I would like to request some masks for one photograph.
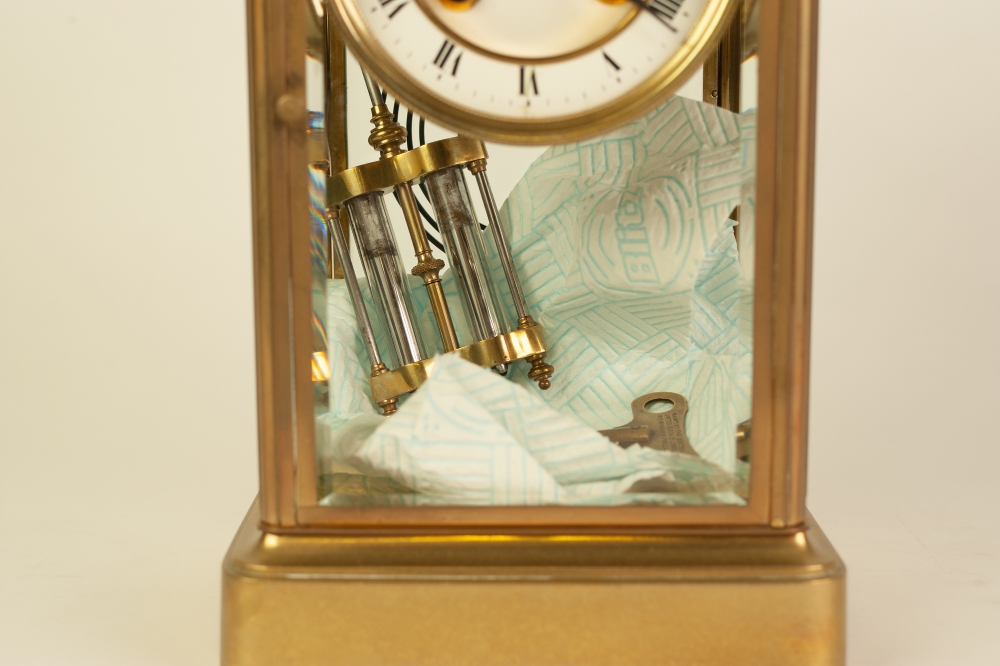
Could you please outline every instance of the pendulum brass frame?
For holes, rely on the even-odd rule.
[[[402,149],[407,130],[392,119],[392,112],[381,101],[376,84],[365,74],[373,104],[369,143],[382,154],[379,160],[343,170],[330,176],[327,183],[328,219],[336,219],[343,204],[353,198],[377,191],[393,190],[397,193],[418,262],[411,272],[423,279],[445,351],[487,368],[523,359],[529,363],[528,377],[543,390],[550,388],[554,367],[544,361],[547,350],[542,330],[529,314],[506,243],[486,175],[487,149],[482,141],[460,137],[452,137],[429,143],[408,151]],[[460,347],[450,315],[439,275],[444,262],[432,256],[420,219],[411,183],[431,173],[454,166],[465,166],[476,178],[489,215],[497,249],[509,283],[519,324],[514,330]],[[390,401],[415,390],[425,381],[433,363],[432,359],[424,359],[393,369],[382,367],[369,378],[373,399],[388,415],[395,411],[396,403]]]
[[[346,169],[332,176],[328,181],[327,206],[337,206],[352,198],[372,192],[392,189],[399,185],[409,183],[432,172],[452,166],[458,166],[489,157],[484,142],[463,137],[450,137],[392,155],[388,158]]]
[[[470,344],[457,349],[453,353],[466,360],[486,368],[523,359],[530,360],[547,352],[541,327],[532,322],[507,333]],[[433,365],[433,359],[424,359],[371,377],[370,382],[373,398],[376,403],[414,391],[425,381]]]

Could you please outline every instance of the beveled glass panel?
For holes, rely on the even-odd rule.
[[[368,352],[348,283],[332,277],[317,283],[315,305],[318,347],[326,346],[329,371],[323,388],[317,387],[316,433],[317,495],[320,506],[599,506],[745,504],[748,496],[752,386],[756,177],[756,52],[750,48],[737,54],[738,101],[733,112],[702,101],[706,84],[699,73],[656,110],[611,134],[566,145],[527,148],[489,144],[486,171],[503,233],[493,234],[490,202],[481,195],[481,178],[466,167],[452,167],[461,179],[463,220],[472,220],[461,239],[472,258],[485,254],[481,302],[496,305],[499,333],[512,333],[524,319],[516,304],[519,291],[531,316],[544,332],[546,362],[555,368],[546,389],[531,361],[492,365],[491,370],[447,354],[419,268],[424,262],[411,239],[398,192],[388,189],[376,195],[390,221],[393,249],[402,266],[402,290],[422,352],[402,359],[373,262],[360,251],[356,229],[346,237],[376,347],[390,372],[424,357],[436,357],[421,388],[399,396],[393,415],[383,417],[369,381],[378,363]],[[433,257],[444,262],[441,283],[460,346],[490,337],[467,286],[454,277],[464,269],[454,229],[448,226],[430,176],[412,183],[414,199]],[[380,160],[369,142],[373,106],[358,63],[348,54],[346,70],[347,159],[349,168]],[[406,134],[402,149],[411,150],[453,136],[379,89],[382,100]],[[329,270],[328,227],[315,224],[316,267]],[[363,215],[360,199],[341,208],[351,217]],[[504,270],[504,246],[512,259],[517,285]],[[742,34],[755,30],[751,13]]]

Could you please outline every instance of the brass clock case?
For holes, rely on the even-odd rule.
[[[259,428],[260,492],[223,563],[221,661],[224,666],[302,666],[325,663],[457,666],[654,664],[844,666],[846,570],[805,506],[808,405],[817,16],[819,0],[759,0],[759,30],[730,39],[718,49],[717,70],[725,72],[726,54],[751,53],[759,41],[755,263],[753,433],[749,496],[745,505],[675,506],[322,506],[312,374],[315,265],[310,224],[310,142],[321,135],[306,125],[305,46],[326,57],[331,73],[344,72],[344,50],[335,35],[324,45],[319,29],[309,32],[303,0],[248,0],[253,186],[253,222]],[[670,74],[606,118],[564,119],[558,129],[567,139],[608,128],[665,94],[704,57],[737,1],[711,3],[720,14],[700,26]],[[434,166],[419,155],[380,167],[353,171],[327,192],[335,199]],[[333,86],[324,128],[332,174],[346,171],[346,108],[342,77]],[[548,124],[531,133],[530,126],[504,130],[526,142],[560,135]],[[498,137],[500,125],[451,109],[472,131],[478,123]],[[396,92],[404,92],[370,53],[367,64]],[[740,88],[720,75],[718,101],[724,104]],[[750,431],[741,429],[740,456],[750,455]],[[472,157],[468,142],[447,159]],[[347,0],[327,0],[340,15]],[[318,15],[325,0],[310,0]],[[746,1],[744,17],[755,9]]]
[[[686,39],[668,61],[643,82],[613,101],[576,114],[544,119],[517,119],[486,114],[461,106],[427,89],[416,81],[390,57],[369,29],[355,0],[329,0],[330,12],[345,43],[359,61],[383,87],[417,113],[462,135],[503,143],[528,145],[565,143],[605,133],[641,116],[677,90],[714,51],[715,44],[729,26],[732,16],[743,0],[710,0]]]

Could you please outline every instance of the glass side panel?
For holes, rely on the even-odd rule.
[[[750,48],[740,69],[739,113],[703,103],[702,73],[697,71],[674,96],[639,119],[607,135],[567,145],[524,147],[489,144],[485,171],[469,167],[411,182],[408,191],[388,189],[342,207],[351,230],[345,237],[358,290],[354,297],[348,280],[330,278],[330,239],[321,216],[324,193],[320,168],[313,164],[315,357],[325,351],[326,371],[316,362],[318,495],[322,506],[527,505],[586,506],[744,504],[748,495],[753,350],[756,58]],[[348,167],[379,161],[379,153],[369,144],[373,105],[359,64],[348,53],[346,69]],[[406,135],[402,148],[410,151],[454,136],[380,90],[378,94]],[[461,350],[450,354],[442,329],[442,307],[446,310]],[[384,401],[388,379],[420,386]],[[410,196],[425,241],[415,238],[405,216]],[[318,132],[322,127],[323,95],[308,103]],[[411,328],[419,360],[402,353]],[[496,348],[527,354],[499,363]],[[323,82],[322,60],[311,68]]]

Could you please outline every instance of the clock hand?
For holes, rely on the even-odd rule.
[[[683,4],[684,0],[632,0],[642,8],[647,10],[665,26],[676,34],[677,30],[671,23]]]

